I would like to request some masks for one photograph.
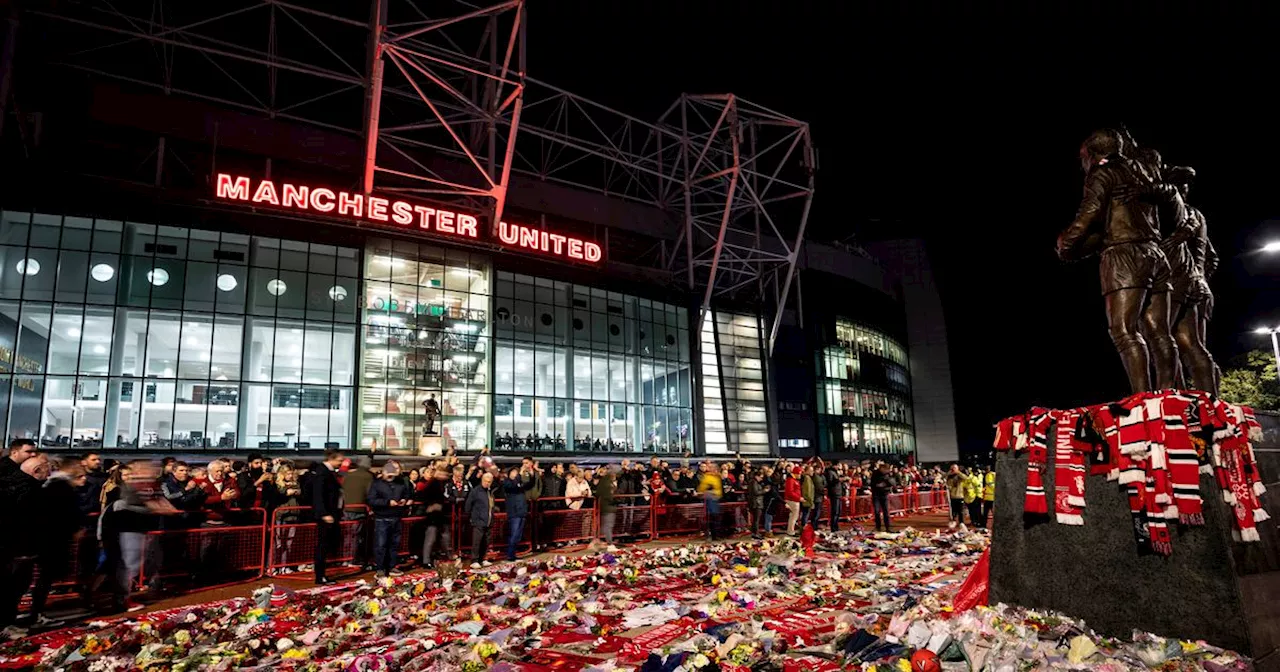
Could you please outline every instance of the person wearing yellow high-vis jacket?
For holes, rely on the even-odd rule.
[[[984,482],[982,500],[982,517],[984,521],[988,520],[995,501],[996,487],[995,489],[996,477],[994,470],[990,467],[985,467]]]
[[[963,486],[963,499],[969,511],[971,523],[978,528],[985,528],[985,520],[982,515],[982,501],[981,496],[983,488],[981,474],[976,468],[972,468],[964,477]]]

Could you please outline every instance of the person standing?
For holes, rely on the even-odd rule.
[[[502,484],[505,508],[508,520],[508,539],[506,559],[513,562],[516,558],[516,551],[522,540],[529,512],[528,494],[535,486],[537,482],[530,470],[531,460],[519,469],[511,468]]]
[[[834,532],[839,531],[839,519],[842,513],[842,506],[844,498],[848,496],[848,486],[846,480],[835,462],[826,465],[826,480],[828,488],[828,496],[830,503],[830,529]]]
[[[951,520],[948,528],[954,528],[958,525],[963,524],[964,500],[964,487],[965,477],[958,464],[953,464],[945,480],[949,499]]]
[[[985,529],[985,518],[982,514],[982,481],[977,468],[973,468],[965,477],[964,488],[964,500],[969,512],[971,522],[976,528]]]
[[[0,480],[3,490],[3,531],[0,537],[0,547],[3,551],[3,563],[0,567],[0,626],[4,626],[3,635],[7,640],[25,636],[27,632],[15,625],[20,600],[31,584],[32,574],[38,553],[37,541],[41,526],[37,516],[17,514],[21,512],[39,511],[43,483],[50,473],[46,455],[38,455],[32,450],[29,457],[18,454],[26,446],[19,446],[16,450],[11,443],[10,458],[19,455],[20,459],[2,459],[5,463]]]
[[[720,474],[711,463],[704,463],[702,476],[699,482],[697,490],[704,500],[709,536],[712,541],[717,540],[720,536],[720,501],[723,496],[723,482]]]
[[[374,543],[373,554],[378,577],[397,576],[402,573],[395,569],[402,529],[402,519],[412,503],[412,492],[410,487],[401,476],[401,465],[395,460],[386,463],[382,468],[381,477],[372,483],[369,490],[367,502],[373,513],[374,521]]]
[[[812,478],[813,484],[813,501],[810,516],[810,521],[814,528],[818,529],[823,510],[824,499],[826,499],[828,490],[828,485],[825,476],[824,466],[820,459],[812,466],[813,470]]]
[[[326,452],[324,460],[312,468],[310,494],[316,528],[316,538],[314,567],[316,585],[325,585],[332,582],[326,575],[328,553],[339,546],[342,513],[343,509],[343,490],[337,478],[337,471],[343,462],[343,454],[335,449]]]
[[[62,626],[62,622],[48,619],[43,613],[52,584],[69,573],[71,556],[67,553],[74,538],[85,535],[84,518],[81,513],[78,490],[85,485],[86,474],[77,460],[65,460],[51,474],[41,491],[37,511],[41,526],[36,537],[38,576],[31,593],[30,619],[34,627],[43,629]]]
[[[991,467],[986,467],[985,469],[982,499],[982,507],[981,514],[984,522],[988,521],[989,517],[994,505],[996,490],[996,477],[995,473]]]
[[[796,536],[796,524],[800,516],[801,504],[803,500],[800,479],[802,472],[801,467],[794,467],[784,485],[784,498],[785,506],[788,512],[787,531],[788,536]]]
[[[495,503],[493,492],[494,478],[492,473],[486,472],[481,475],[477,484],[469,490],[464,507],[464,512],[471,526],[472,542],[472,569],[477,569],[492,564],[486,560]]]
[[[801,507],[801,511],[799,519],[799,527],[802,529],[809,521],[810,513],[813,509],[814,490],[813,473],[813,468],[810,464],[803,467],[801,481],[801,490],[802,496]]]
[[[599,527],[597,539],[601,538],[608,544],[613,544],[613,534],[616,516],[616,501],[615,497],[616,489],[615,479],[611,469],[607,464],[598,469],[599,481],[595,492],[596,504],[599,514]]]
[[[424,567],[431,566],[438,540],[446,558],[452,558],[450,523],[455,504],[449,472],[442,463],[434,470],[423,494],[423,499],[425,506],[424,522],[426,527],[421,562]]]
[[[880,530],[883,520],[883,530],[887,532],[891,531],[888,497],[895,484],[890,471],[890,466],[886,463],[881,463],[878,468],[872,475],[870,481],[873,506],[873,515],[876,530]]]
[[[750,519],[749,528],[752,538],[757,539],[761,538],[761,519],[763,510],[766,484],[764,480],[763,470],[756,470],[747,477],[746,492],[747,507]]]

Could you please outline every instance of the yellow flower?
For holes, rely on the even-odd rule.
[[[473,612],[472,620],[477,621],[483,621],[483,618],[479,612],[478,611],[474,613]]]
[[[576,610],[576,605],[572,602],[565,602],[565,608],[572,613],[576,613],[577,609]]]
[[[265,614],[265,610],[261,608],[256,608],[247,612],[247,616],[252,619],[256,619],[261,616]]]
[[[712,576],[711,582],[713,585],[717,585],[721,582],[721,578],[719,574],[716,574]]]
[[[380,603],[376,600],[370,600],[366,606],[368,612],[375,616],[380,615],[381,607]]]
[[[723,590],[721,590],[716,593],[717,600],[722,602],[726,599],[728,592]]]
[[[905,658],[901,658],[896,662],[896,666],[900,672],[911,672],[912,668],[909,660]]]
[[[426,591],[426,587],[425,583],[416,583],[413,588],[413,595],[418,596],[422,595]]]
[[[301,649],[293,648],[286,652],[282,656],[283,659],[303,659],[308,657],[307,652]]]
[[[528,588],[535,588],[539,587],[542,583],[541,578],[535,578],[530,580],[528,584]]]

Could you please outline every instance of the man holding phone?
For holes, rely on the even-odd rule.
[[[397,576],[402,573],[395,569],[402,528],[402,519],[413,502],[411,488],[401,476],[401,465],[395,460],[386,463],[383,467],[380,478],[372,483],[368,495],[367,503],[373,512],[374,520],[374,559],[378,577]]]

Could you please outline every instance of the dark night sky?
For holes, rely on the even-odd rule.
[[[1280,132],[1274,104],[1280,59],[1269,31],[1276,17],[1257,14],[1211,15],[1182,8],[1144,16],[1132,5],[1096,3],[1107,13],[930,13],[918,2],[910,14],[884,9],[901,3],[735,2],[594,2],[560,0],[530,6],[529,74],[644,118],[654,118],[681,93],[729,92],[811,122],[821,159],[810,240],[918,235],[927,241],[938,274],[948,320],[961,444],[975,449],[988,443],[991,422],[1034,403],[1063,406],[1119,397],[1127,387],[1106,331],[1095,261],[1075,266],[1060,265],[1053,253],[1053,240],[1074,214],[1083,182],[1075,155],[1080,142],[1094,127],[1125,122],[1139,141],[1159,148],[1169,163],[1195,166],[1200,176],[1190,199],[1204,212],[1224,265],[1212,283],[1219,300],[1209,342],[1220,361],[1264,342],[1248,331],[1260,323],[1280,324],[1280,254],[1265,258],[1254,252],[1266,238],[1280,238]]]

